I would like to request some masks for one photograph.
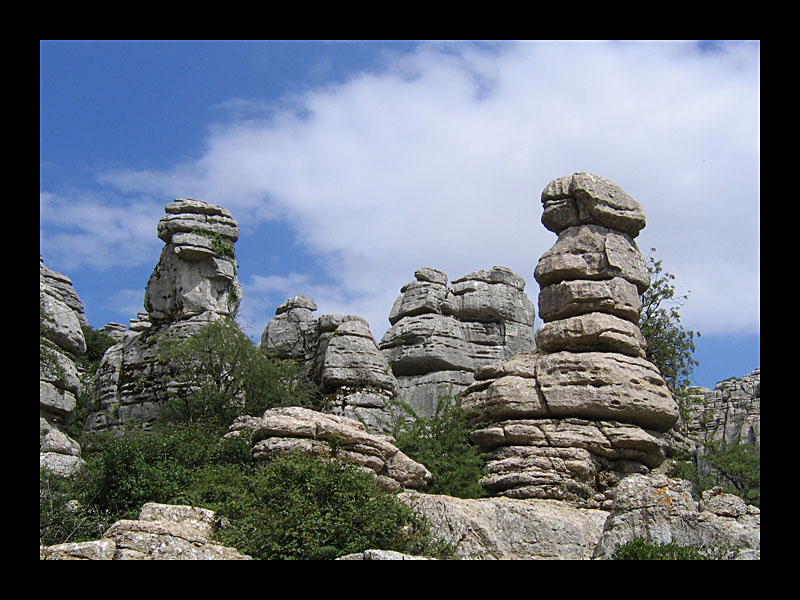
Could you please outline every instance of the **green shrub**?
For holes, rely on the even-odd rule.
[[[325,459],[292,455],[276,459],[267,468],[254,470],[236,483],[231,471],[217,470],[205,472],[205,504],[227,518],[228,522],[219,535],[224,542],[254,557],[262,559],[329,559],[370,549],[381,549],[413,554],[446,555],[447,548],[433,541],[422,520],[391,494],[379,491],[371,477],[353,466],[333,458]]]
[[[224,430],[239,414],[260,415],[266,410],[273,407],[298,405],[314,408],[319,400],[318,390],[295,362],[278,358],[255,346],[233,319],[221,319],[202,328],[186,340],[159,339],[159,360],[170,367],[170,374],[164,379],[175,391],[162,412],[161,419],[167,422],[214,422]]]
[[[704,474],[692,460],[675,461],[667,474],[671,477],[685,479],[693,483],[698,494],[713,487],[720,486],[725,493],[737,495],[750,504],[760,507],[760,446],[752,444],[736,444],[721,448],[719,443],[709,441],[705,445],[705,451],[702,457],[698,459],[710,467]]]
[[[485,491],[478,481],[485,475],[485,461],[477,448],[469,440],[470,429],[460,405],[452,395],[442,395],[438,398],[435,414],[431,417],[422,417],[416,414],[411,407],[403,403],[396,403],[399,416],[393,432],[398,448],[412,459],[425,465],[432,472],[433,480],[426,490],[427,493],[449,495],[462,498],[477,498],[485,496]]]
[[[637,538],[625,544],[618,546],[615,550],[612,557],[615,560],[705,560],[696,547],[683,547],[674,543],[666,544],[650,544],[643,538]]]

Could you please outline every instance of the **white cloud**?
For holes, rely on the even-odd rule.
[[[539,288],[531,276],[538,259],[556,240],[541,224],[540,192],[551,179],[577,171],[591,171],[615,181],[643,205],[649,222],[638,242],[645,253],[655,245],[666,269],[693,292],[684,310],[684,325],[703,331],[758,330],[758,159],[758,44],[732,44],[710,53],[685,44],[522,43],[482,47],[464,44],[423,47],[416,53],[394,57],[384,72],[358,75],[340,85],[317,88],[294,97],[291,110],[284,103],[263,118],[212,126],[203,159],[165,172],[109,172],[105,182],[160,197],[192,196],[227,206],[239,221],[244,235],[256,235],[260,219],[284,219],[297,233],[299,243],[320,259],[329,278],[315,285],[310,273],[270,273],[242,282],[252,312],[263,298],[310,292],[322,312],[348,312],[367,317],[377,338],[385,331],[391,303],[417,267],[430,266],[444,270],[452,279],[494,265],[509,266],[528,280],[528,294],[535,303]],[[274,303],[261,320],[272,317]]]

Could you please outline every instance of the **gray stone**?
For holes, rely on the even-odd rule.
[[[608,514],[602,510],[578,508],[553,500],[522,500],[506,498],[461,499],[443,495],[431,495],[410,490],[397,495],[399,499],[424,516],[433,535],[438,539],[454,546],[456,558],[476,560],[590,560]]]
[[[646,343],[637,324],[606,313],[594,312],[544,323],[536,332],[535,339],[537,348],[545,352],[558,352],[564,350],[574,352],[615,352],[642,358],[646,356]]]
[[[543,213],[542,222],[549,230],[559,233],[569,227],[587,223],[596,223],[636,237],[646,224],[645,215],[640,205],[617,185],[605,178],[587,173],[576,173],[570,176],[558,178],[547,185],[542,194]]]
[[[610,314],[637,324],[642,301],[635,285],[619,277],[610,279],[598,281],[586,280],[572,280],[546,286],[541,289],[538,300],[540,316],[545,323],[552,321],[594,312],[601,312]]]
[[[535,280],[543,287],[569,280],[605,280],[620,277],[636,285],[640,294],[646,290],[650,282],[646,265],[637,245],[629,235],[599,225],[588,224],[568,228],[561,232],[554,246],[542,255],[534,271]]]

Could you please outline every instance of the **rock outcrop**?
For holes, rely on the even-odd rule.
[[[598,176],[578,173],[552,181],[542,193],[543,225],[559,235],[555,245],[542,256],[533,275],[541,286],[539,311],[544,323],[535,334],[536,351],[476,370],[474,383],[465,391],[460,402],[475,423],[486,425],[473,433],[472,440],[491,455],[483,485],[493,493],[514,498],[547,498],[565,500],[587,507],[609,506],[611,498],[607,491],[629,473],[646,473],[664,462],[664,443],[657,435],[670,429],[678,418],[677,406],[657,368],[645,358],[645,343],[638,326],[639,296],[649,285],[648,272],[634,239],[646,222],[640,205],[616,185]]]
[[[251,558],[214,541],[215,514],[211,510],[189,506],[148,503],[143,506],[138,520],[120,520],[113,524],[100,540],[76,543],[69,543],[40,548],[40,560],[247,560]]]
[[[325,414],[300,407],[268,409],[262,417],[240,416],[231,426],[226,436],[240,436],[243,432],[251,435],[253,460],[257,462],[269,462],[277,457],[296,452],[311,456],[330,456],[334,454],[341,460],[355,465],[374,477],[382,489],[397,491],[404,488],[423,489],[432,480],[432,476],[425,466],[412,460],[397,448],[391,436],[370,433],[362,423],[342,416]]]
[[[613,505],[593,555],[594,559],[610,559],[618,546],[640,537],[651,545],[672,544],[695,547],[703,554],[716,558],[760,559],[760,509],[746,504],[740,497],[722,493],[719,487],[703,492],[701,501],[697,502],[692,498],[692,486],[688,481],[668,478],[664,475],[637,475],[626,478],[617,486]]]
[[[502,498],[465,499],[407,491],[397,497],[424,517],[434,537],[453,546],[456,558],[479,560],[532,560],[539,559],[586,560],[591,559],[609,513],[603,510],[579,508],[553,500],[525,500]]]
[[[480,270],[448,283],[448,275],[436,269],[424,268],[415,271],[415,280],[402,287],[389,315],[390,326],[379,345],[397,380],[400,396],[419,416],[433,416],[439,396],[445,394],[457,394],[473,382],[476,368],[533,350],[533,323],[535,314],[533,304],[524,292],[525,280],[508,269],[497,266],[488,271]]]
[[[71,477],[84,466],[79,445],[61,430],[72,422],[81,388],[80,374],[75,361],[87,351],[82,327],[88,327],[82,303],[69,278],[46,267],[40,257],[40,468],[62,477]]]
[[[276,310],[276,316],[266,325],[261,338],[261,347],[271,351],[281,358],[297,360],[307,368],[311,378],[327,397],[326,404],[329,412],[361,421],[373,432],[389,431],[392,424],[391,401],[395,398],[397,383],[388,364],[379,350],[366,320],[355,315],[327,314],[318,317],[311,314],[318,309],[316,303],[306,296],[298,295],[280,305]]]
[[[743,443],[760,445],[760,367],[740,378],[727,379],[716,384],[713,390],[701,387],[688,387],[690,397],[688,427],[688,433],[702,442],[719,442],[723,447]]]
[[[165,336],[176,339],[184,339],[208,323],[235,313],[242,296],[242,289],[238,281],[234,245],[238,238],[238,225],[227,210],[220,206],[192,199],[178,199],[164,207],[167,214],[158,222],[157,234],[165,243],[158,262],[147,284],[144,303],[146,312],[133,319],[124,340],[108,349],[95,376],[100,406],[89,415],[85,427],[90,430],[101,430],[135,422],[146,426],[156,418],[163,402],[173,390],[168,380],[169,366],[158,362],[158,340]]]

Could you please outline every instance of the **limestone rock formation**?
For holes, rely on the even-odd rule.
[[[533,332],[534,306],[524,292],[525,280],[508,269],[497,266],[488,271],[480,270],[448,283],[448,275],[436,269],[424,268],[415,271],[415,280],[402,287],[389,315],[391,326],[378,345],[396,377],[401,397],[421,416],[434,415],[439,394],[459,393],[474,381],[474,372],[478,367],[533,350]]]
[[[131,321],[129,330],[122,341],[108,349],[97,372],[96,383],[100,398],[100,407],[89,415],[85,426],[90,430],[113,429],[125,423],[137,422],[145,426],[155,420],[163,402],[173,389],[168,380],[169,366],[160,364],[157,359],[159,339],[165,336],[176,339],[184,339],[208,323],[235,313],[242,296],[242,289],[238,281],[234,245],[238,237],[238,225],[227,210],[220,206],[192,199],[179,199],[165,206],[166,215],[158,222],[157,234],[165,243],[158,262],[147,284],[144,303],[146,311]]]
[[[721,442],[723,446],[744,443],[760,445],[760,367],[740,378],[728,379],[718,383],[713,390],[700,387],[692,387],[688,390],[692,400],[689,405],[688,432],[693,436],[704,442]]]
[[[40,467],[61,477],[71,477],[84,466],[79,445],[65,434],[60,428],[72,422],[81,386],[80,375],[75,360],[87,351],[82,327],[88,326],[81,301],[67,276],[47,268],[40,257]]]
[[[433,535],[438,539],[454,546],[456,558],[479,560],[531,560],[540,559],[587,560],[591,558],[602,532],[608,513],[602,510],[579,508],[553,500],[520,500],[505,498],[462,499],[443,495],[432,495],[407,490],[397,497],[425,518]]]
[[[496,494],[516,498],[550,498],[570,501],[582,506],[597,507],[610,505],[609,489],[628,473],[646,473],[664,462],[666,444],[658,435],[672,428],[678,417],[677,406],[657,368],[645,358],[645,343],[638,326],[639,296],[649,285],[648,271],[633,239],[645,224],[644,213],[638,203],[613,183],[595,175],[578,173],[552,181],[542,193],[543,224],[559,235],[555,245],[542,256],[533,274],[542,287],[538,307],[544,323],[535,333],[536,351],[476,370],[474,383],[464,392],[460,402],[474,423],[485,425],[473,433],[472,440],[491,455],[483,485]]]
[[[244,431],[251,435],[253,460],[261,462],[268,462],[280,456],[295,452],[313,456],[331,456],[333,444],[336,448],[336,456],[340,459],[355,465],[376,478],[378,485],[386,490],[399,490],[403,488],[422,489],[432,480],[432,475],[424,466],[412,460],[398,449],[390,436],[370,433],[362,423],[342,416],[325,414],[300,407],[286,407],[267,410],[262,417],[240,416],[231,426],[226,436],[240,436]]]
[[[236,549],[224,546],[214,541],[215,514],[211,510],[188,506],[148,503],[143,506],[138,520],[120,520],[113,524],[100,540],[80,543],[69,543],[40,548],[40,560],[249,560],[249,556],[239,553]]]
[[[616,488],[614,502],[593,556],[596,559],[609,559],[618,545],[640,538],[653,545],[674,543],[680,546],[694,546],[702,553],[721,558],[760,559],[760,509],[745,503],[740,497],[722,493],[718,487],[703,493],[701,502],[694,501],[690,482],[678,479],[671,479],[664,475],[637,475],[624,479]]]
[[[297,360],[306,366],[312,379],[327,396],[327,411],[361,421],[375,432],[388,431],[392,425],[391,401],[395,398],[397,382],[371,334],[367,321],[355,315],[327,314],[316,317],[311,314],[318,309],[316,303],[306,296],[298,295],[280,305],[262,333],[261,347],[273,351],[281,358]]]

